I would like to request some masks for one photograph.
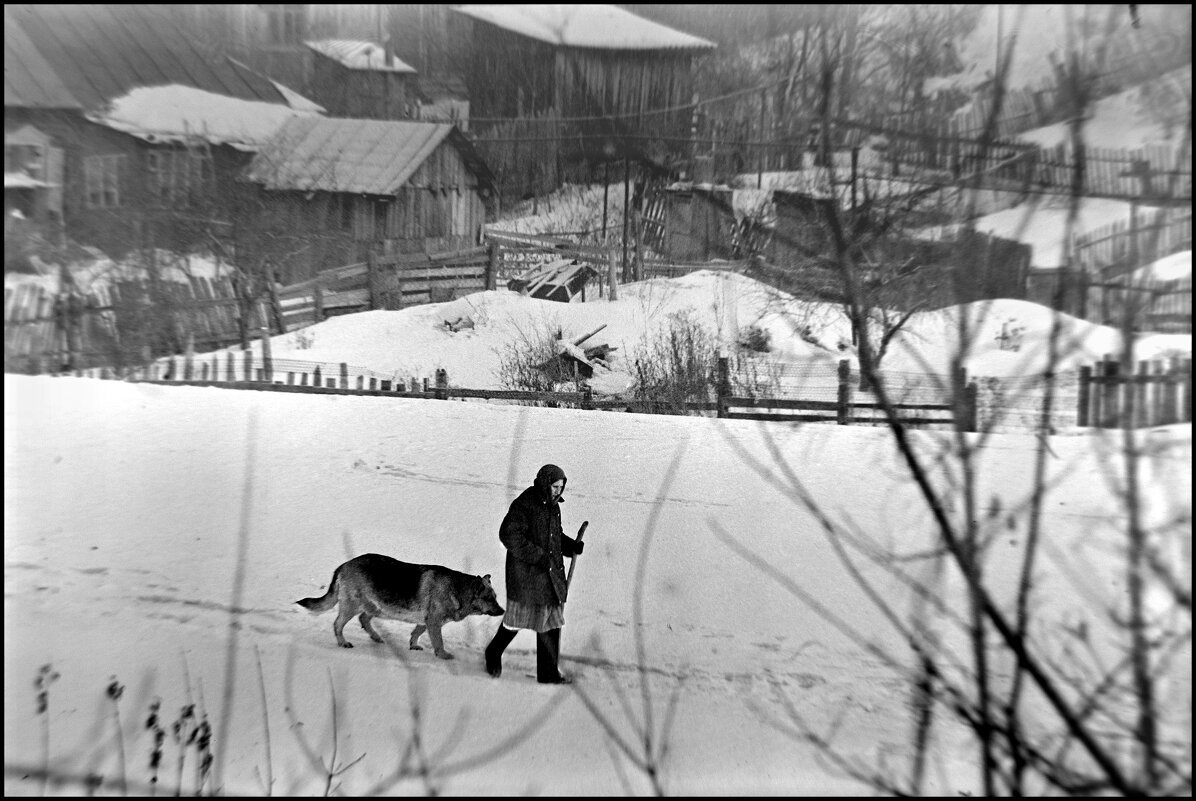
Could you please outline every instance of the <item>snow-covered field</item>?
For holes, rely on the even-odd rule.
[[[524,342],[561,333],[572,340],[605,326],[583,345],[608,344],[617,349],[610,356],[611,371],[597,369],[593,383],[594,391],[616,393],[627,389],[632,379],[632,363],[648,343],[681,317],[697,322],[715,339],[731,346],[753,327],[767,334],[770,350],[759,357],[763,364],[778,365],[786,374],[830,375],[841,358],[859,369],[848,322],[840,306],[803,300],[739,274],[702,270],[675,279],[653,279],[619,287],[618,300],[600,299],[566,304],[529,298],[506,290],[479,292],[448,302],[337,317],[320,324],[271,338],[271,355],[277,361],[316,362],[332,365],[343,363],[401,377],[432,377],[437,369],[446,369],[452,386],[501,389],[501,357]],[[916,314],[893,340],[881,366],[889,372],[942,376],[950,374],[951,350],[945,345],[957,335],[959,316],[966,313],[975,340],[963,363],[971,376],[1011,377],[1042,374],[1047,368],[1047,342],[1055,316],[1051,309],[1022,300],[1000,299]],[[1073,370],[1122,349],[1121,332],[1063,314],[1060,319],[1060,353],[1055,370]],[[1135,359],[1169,358],[1191,353],[1191,335],[1146,334],[1135,340]],[[445,323],[468,317],[475,326],[454,331]],[[1019,332],[1016,349],[1009,343],[1009,331]],[[260,342],[253,343],[255,359],[261,354]]]
[[[126,687],[120,717],[129,778],[145,783],[151,740],[143,725],[151,700],[161,699],[166,720],[200,698],[213,723],[218,785],[225,793],[261,793],[270,768],[277,793],[319,793],[325,779],[312,760],[361,760],[334,781],[342,793],[363,793],[384,781],[417,731],[437,790],[455,794],[615,794],[649,787],[611,744],[592,708],[625,740],[635,743],[646,696],[656,737],[668,743],[661,779],[668,793],[856,794],[863,788],[826,768],[810,744],[782,735],[786,702],[817,732],[839,725],[836,749],[868,763],[908,755],[907,689],[898,677],[829,622],[830,615],[906,662],[907,656],[834,554],[818,523],[776,476],[788,468],[831,519],[914,553],[930,544],[931,522],[884,430],[752,423],[380,398],[315,397],[11,375],[5,378],[5,752],[8,765],[41,765],[41,725],[49,723],[51,767],[116,780],[121,772],[111,705],[102,692],[113,676]],[[445,627],[452,663],[406,649],[407,625],[382,623],[388,645],[374,645],[352,624],[352,652],[335,647],[329,615],[314,619],[293,601],[323,591],[336,564],[363,551],[490,574],[503,596],[503,550],[495,531],[508,502],[550,460],[570,475],[564,519],[570,530],[590,521],[564,628],[563,667],[579,676],[578,694],[541,688],[525,674],[534,667],[534,640],[521,633],[508,653],[505,676],[494,682],[482,672],[481,654],[495,621],[477,618]],[[1101,623],[1088,595],[1119,581],[1113,547],[1119,513],[1103,436],[1057,438],[1046,525],[1049,536],[1037,594],[1048,621]],[[1031,490],[1034,436],[989,438],[981,453],[981,497],[1015,517]],[[1191,426],[1172,426],[1148,435],[1167,445],[1150,464],[1151,520],[1190,513]],[[945,732],[935,793],[974,792],[973,758],[962,736]],[[44,663],[62,676],[50,689],[48,718],[35,715],[34,676]],[[1012,572],[1023,542],[1014,526],[989,569]],[[8,772],[5,793],[32,793],[39,785]],[[788,592],[745,552],[793,582],[802,596]],[[927,454],[945,444],[929,432],[914,439]],[[908,596],[874,575],[900,609]],[[414,778],[383,788],[409,792],[423,788]],[[168,742],[165,776],[172,776],[176,752]],[[1190,681],[1171,702],[1190,704]]]
[[[42,725],[49,724],[49,766],[60,772],[118,780],[122,771],[111,701],[103,693],[113,676],[126,687],[120,706],[125,771],[145,790],[152,739],[144,725],[150,702],[159,698],[168,724],[187,703],[200,702],[212,721],[216,784],[224,793],[263,793],[271,770],[276,793],[318,793],[326,786],[319,760],[357,761],[332,782],[342,793],[426,791],[419,778],[387,783],[412,737],[418,734],[431,788],[453,794],[615,794],[652,788],[612,741],[640,742],[646,704],[655,744],[668,743],[659,779],[669,794],[857,794],[865,788],[830,767],[810,743],[790,734],[787,704],[817,733],[837,728],[835,749],[866,764],[893,763],[910,752],[906,682],[860,643],[875,643],[904,665],[909,657],[840,561],[803,494],[836,524],[912,554],[931,544],[932,522],[885,429],[761,423],[374,397],[327,397],[9,375],[5,377],[5,792],[30,794],[40,787],[21,772],[43,764]],[[483,674],[480,654],[496,622],[476,618],[445,627],[452,662],[405,650],[408,625],[382,623],[387,645],[375,645],[353,624],[347,629],[354,651],[335,647],[329,615],[313,618],[293,601],[323,591],[337,563],[365,551],[491,575],[503,598],[503,552],[496,530],[507,504],[545,462],[559,463],[570,477],[563,517],[569,530],[590,522],[563,633],[564,667],[578,675],[577,693],[534,684],[534,639],[521,633],[497,682]],[[838,359],[842,324],[826,310],[803,309],[808,341],[795,334],[782,298],[742,277],[700,274],[621,287],[621,300],[557,305],[497,291],[418,308],[338,317],[307,330],[313,347],[293,353],[383,367],[388,356],[444,366],[465,382],[492,380],[487,361],[518,322],[547,318],[576,336],[608,323],[598,340],[626,347],[682,307],[715,324],[733,301],[739,325],[767,325],[786,359]],[[1102,626],[1091,596],[1119,586],[1116,439],[1075,430],[1051,441],[1046,557],[1035,592],[1046,622]],[[1038,437],[993,434],[980,449],[979,490],[1003,539],[988,569],[1013,581]],[[1148,431],[1148,525],[1190,515],[1191,425]],[[973,369],[1034,370],[1051,315],[1033,304],[1001,300],[984,325],[1014,317],[1026,324],[1019,356],[990,343],[973,354]],[[935,793],[977,792],[968,738],[948,728],[941,733]],[[946,364],[954,316],[969,309],[946,310],[918,325],[917,350],[892,352],[893,364]],[[1117,332],[1067,318],[1063,326],[1082,354],[1113,348]],[[34,678],[46,663],[62,677],[49,688],[49,714],[37,716]],[[926,457],[947,448],[949,433],[921,432],[912,441]],[[907,608],[909,593],[879,573],[871,576],[898,608]],[[453,334],[442,323],[458,313],[475,315],[476,327]],[[168,732],[162,781],[171,788],[177,750]],[[1190,679],[1167,701],[1190,707]],[[193,786],[195,749],[190,750],[183,784]],[[1187,336],[1166,338],[1168,347],[1192,350]]]

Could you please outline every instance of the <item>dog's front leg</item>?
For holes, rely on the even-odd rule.
[[[444,647],[441,630],[442,621],[431,619],[426,620],[427,630],[432,643],[435,655],[439,658],[449,660],[454,658],[453,654],[447,651]]]

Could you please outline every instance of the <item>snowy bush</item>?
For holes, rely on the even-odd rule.
[[[689,310],[668,314],[668,324],[651,335],[646,335],[633,355],[632,365],[635,382],[633,392],[636,399],[650,401],[663,413],[685,414],[685,403],[711,401],[716,386],[718,349],[714,336],[702,326]]]
[[[559,323],[541,320],[527,328],[516,326],[516,337],[502,349],[495,349],[499,358],[498,379],[505,389],[535,392],[578,391],[582,390],[582,378],[566,374],[558,359],[557,342],[562,333]]]

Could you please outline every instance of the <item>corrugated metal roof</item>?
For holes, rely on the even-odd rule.
[[[82,106],[58,78],[54,70],[39,52],[6,5],[4,13],[4,102],[6,107],[35,108],[56,108],[77,109]]]
[[[716,47],[715,43],[640,17],[616,6],[592,4],[551,4],[547,5],[465,5],[453,9],[473,18],[522,35],[552,44],[571,47],[632,50],[673,49],[708,49]]]
[[[16,21],[45,63],[38,67],[39,72],[48,67],[78,106],[93,109],[138,87],[171,84],[190,86],[226,96],[277,103],[285,101],[281,94],[267,78],[234,68],[226,61],[202,52],[195,39],[177,26],[171,11],[161,5],[45,4],[5,5],[6,73],[8,69],[9,18]]]
[[[388,63],[385,49],[380,45],[367,41],[331,39],[329,40],[305,41],[305,45],[318,53],[334,60],[348,68],[355,69],[404,73],[416,73],[414,68],[392,55]]]
[[[338,118],[309,117],[289,120],[251,162],[246,174],[248,180],[260,183],[267,189],[307,191],[311,190],[393,196],[429,156],[455,130],[451,124]]]

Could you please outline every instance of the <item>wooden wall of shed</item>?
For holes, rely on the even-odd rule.
[[[245,245],[261,256],[270,253],[284,283],[294,283],[314,276],[319,270],[365,260],[370,251],[383,255],[460,250],[478,245],[487,212],[474,175],[470,173],[456,148],[447,141],[435,150],[393,197],[341,193],[259,192],[246,211],[258,215],[256,242]]]
[[[623,51],[558,48],[555,53],[555,84],[559,107],[564,116],[597,116],[605,114],[632,115],[623,117],[621,123],[647,129],[653,136],[670,132],[680,136],[688,133],[692,118],[689,110],[638,117],[650,109],[677,107],[691,102],[694,85],[693,72],[694,55],[687,51]]]
[[[471,115],[473,119],[491,117],[518,117],[537,114],[553,109],[559,100],[556,94],[553,48],[549,45],[482,22],[475,22],[473,26],[472,55],[466,76],[471,102]]]
[[[413,74],[370,70],[350,69],[332,59],[316,54],[309,90],[309,98],[325,107],[329,116],[369,119],[415,119],[417,109]]]

